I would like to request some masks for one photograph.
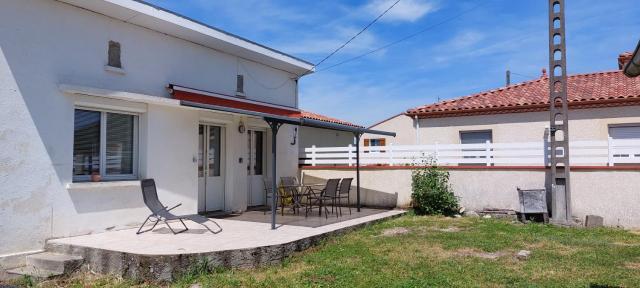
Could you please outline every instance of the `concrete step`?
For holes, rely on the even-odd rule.
[[[63,274],[55,271],[50,271],[38,269],[32,266],[22,266],[24,267],[20,267],[7,270],[6,272],[9,276],[14,275],[26,275],[31,276],[37,278],[43,278],[45,279],[50,277],[62,275]]]
[[[83,261],[82,257],[50,252],[44,252],[26,256],[26,265],[15,269],[8,270],[7,272],[11,274],[30,275],[35,277],[46,278],[52,276],[56,276],[70,273],[78,269],[81,265]]]

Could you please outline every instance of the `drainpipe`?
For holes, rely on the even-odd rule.
[[[415,136],[416,134],[416,145],[419,145],[420,141],[419,140],[419,130],[420,126],[419,123],[419,119],[417,115],[415,115],[414,118],[416,130]]]

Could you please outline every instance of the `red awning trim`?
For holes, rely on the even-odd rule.
[[[179,86],[171,85],[171,93],[174,99],[195,102],[199,103],[226,107],[251,111],[295,118],[301,118],[302,116],[301,111],[298,109],[250,100],[237,98],[209,92]]]

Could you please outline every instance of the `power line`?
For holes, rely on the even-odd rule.
[[[397,0],[379,15],[364,27],[347,41],[332,52],[312,67],[312,68],[305,72],[301,75],[299,76],[301,77],[305,75],[320,65],[338,52],[345,47],[356,38],[364,32],[381,18],[395,6],[401,1]]]
[[[439,26],[452,21],[480,7],[484,5],[487,2],[481,2],[481,3],[452,17],[448,18],[444,20],[429,26],[423,29],[392,42],[391,42],[380,47],[369,51],[360,55],[353,57],[330,66],[316,71],[314,72],[316,73],[330,69],[347,63],[361,58],[374,53],[390,47],[410,39]]]
[[[511,74],[523,77],[530,79],[534,79],[537,78],[532,76],[521,74],[511,71]]]

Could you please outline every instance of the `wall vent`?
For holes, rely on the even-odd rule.
[[[109,41],[108,48],[108,66],[119,68],[122,68],[121,57],[121,48],[120,43],[113,41]]]
[[[236,93],[242,95],[244,94],[244,79],[243,75],[237,75],[237,82]]]

